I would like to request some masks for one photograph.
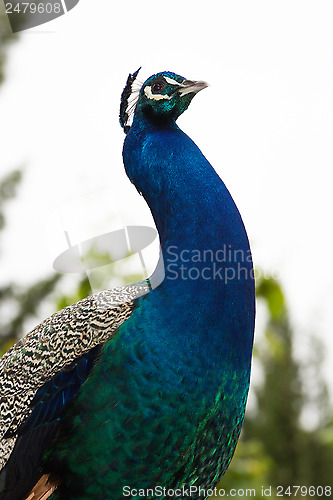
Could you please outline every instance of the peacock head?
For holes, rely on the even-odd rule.
[[[139,71],[138,69],[133,75],[129,75],[127,82],[122,95],[120,113],[120,122],[126,134],[130,127],[128,123],[132,115],[143,113],[142,114],[149,118],[152,122],[161,124],[162,125],[174,121],[186,110],[194,96],[201,90],[209,85],[203,81],[194,81],[188,80],[181,76],[171,72],[163,72],[153,75],[144,82],[137,94],[132,97],[132,101],[130,100],[133,91],[132,87]]]

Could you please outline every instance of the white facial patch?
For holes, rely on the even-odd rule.
[[[165,76],[163,76],[164,80],[168,83],[172,85],[184,86],[183,85],[183,84],[169,77]]]
[[[169,100],[173,97],[171,96],[160,94],[153,94],[151,90],[151,86],[146,86],[144,90],[145,95],[150,99],[155,100],[163,100],[161,99],[167,100]]]

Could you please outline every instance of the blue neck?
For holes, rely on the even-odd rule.
[[[127,175],[143,195],[151,210],[159,233],[165,268],[165,278],[161,286],[154,292],[160,308],[168,296],[168,307],[172,312],[172,321],[179,321],[179,336],[184,331],[184,327],[195,320],[196,328],[204,337],[210,324],[210,345],[215,349],[231,350],[246,363],[250,362],[253,334],[254,310],[254,284],[250,249],[245,229],[239,213],[225,185],[191,139],[179,129],[175,123],[163,126],[150,123],[142,114],[137,114],[125,140],[123,154]],[[178,310],[181,320],[173,319]]]

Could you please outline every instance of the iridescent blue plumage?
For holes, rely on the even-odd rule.
[[[161,284],[133,302],[133,312],[119,327],[115,336],[102,347],[92,369],[83,356],[80,362],[87,377],[84,384],[80,378],[75,397],[61,411],[56,436],[45,452],[42,462],[42,473],[50,474],[57,488],[52,498],[122,499],[125,485],[135,489],[162,486],[168,488],[213,487],[225,471],[232,457],[242,425],[249,384],[254,324],[254,285],[251,255],[246,232],[238,211],[226,187],[194,142],[176,125],[175,120],[187,108],[195,94],[207,85],[203,82],[192,82],[170,72],[163,72],[149,78],[141,87],[132,124],[128,129],[126,104],[129,96],[128,89],[124,92],[120,118],[126,133],[123,155],[126,173],[149,205],[159,233],[165,277]],[[36,401],[49,400],[50,381],[49,386],[37,392]],[[56,383],[55,400],[59,403],[60,376]],[[42,405],[41,418],[48,414]],[[194,492],[191,498],[200,498]]]

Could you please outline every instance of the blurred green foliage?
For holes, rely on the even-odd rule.
[[[0,305],[1,309],[0,320],[0,356],[10,348],[12,344],[20,338],[24,330],[24,326],[27,320],[36,316],[40,304],[44,303],[47,296],[51,294],[62,275],[53,273],[52,275],[41,280],[26,287],[13,282],[7,283],[0,283]],[[6,209],[8,203],[16,196],[19,185],[22,179],[22,172],[16,168],[0,178],[0,234],[5,229],[6,223]],[[6,57],[6,52],[10,43],[18,39],[18,36],[13,34],[7,17],[4,11],[4,6],[0,1],[0,84],[3,82]],[[19,20],[24,21],[23,16]]]
[[[4,207],[7,201],[14,197],[16,193],[18,185],[21,181],[22,175],[21,171],[15,170],[5,176],[0,182],[0,231],[5,227],[5,216]]]
[[[234,488],[255,489],[257,497],[261,497],[262,487],[267,488],[271,487],[271,498],[281,498],[273,496],[280,491],[286,492],[283,497],[295,497],[296,485],[303,486],[303,490],[298,490],[298,498],[321,498],[321,487],[329,486],[333,495],[333,419],[330,411],[327,387],[320,374],[320,367],[322,363],[322,353],[318,346],[318,339],[310,339],[314,345],[311,359],[299,361],[295,355],[295,333],[291,326],[289,313],[280,283],[271,277],[257,279],[256,293],[258,302],[263,301],[267,308],[269,315],[264,337],[256,342],[255,359],[262,369],[262,382],[251,388],[255,395],[256,408],[247,413],[240,441],[231,464],[219,486],[227,492]],[[313,430],[306,430],[302,424],[302,415],[309,406],[316,410],[318,423]],[[309,373],[313,390],[309,393]],[[312,364],[312,370],[308,369]]]
[[[0,283],[0,305],[1,309],[0,322],[0,355],[7,351],[22,335],[25,322],[36,315],[40,304],[44,302],[48,295],[52,293],[56,284],[61,278],[60,274],[53,273],[52,275],[26,287],[13,282],[7,283]],[[0,233],[4,230],[6,223],[6,205],[16,194],[22,175],[20,171],[15,170],[0,179]]]
[[[3,81],[4,77],[4,66],[6,58],[6,51],[9,43],[16,38],[12,33],[9,23],[8,18],[4,11],[4,4],[0,5],[0,85]]]

